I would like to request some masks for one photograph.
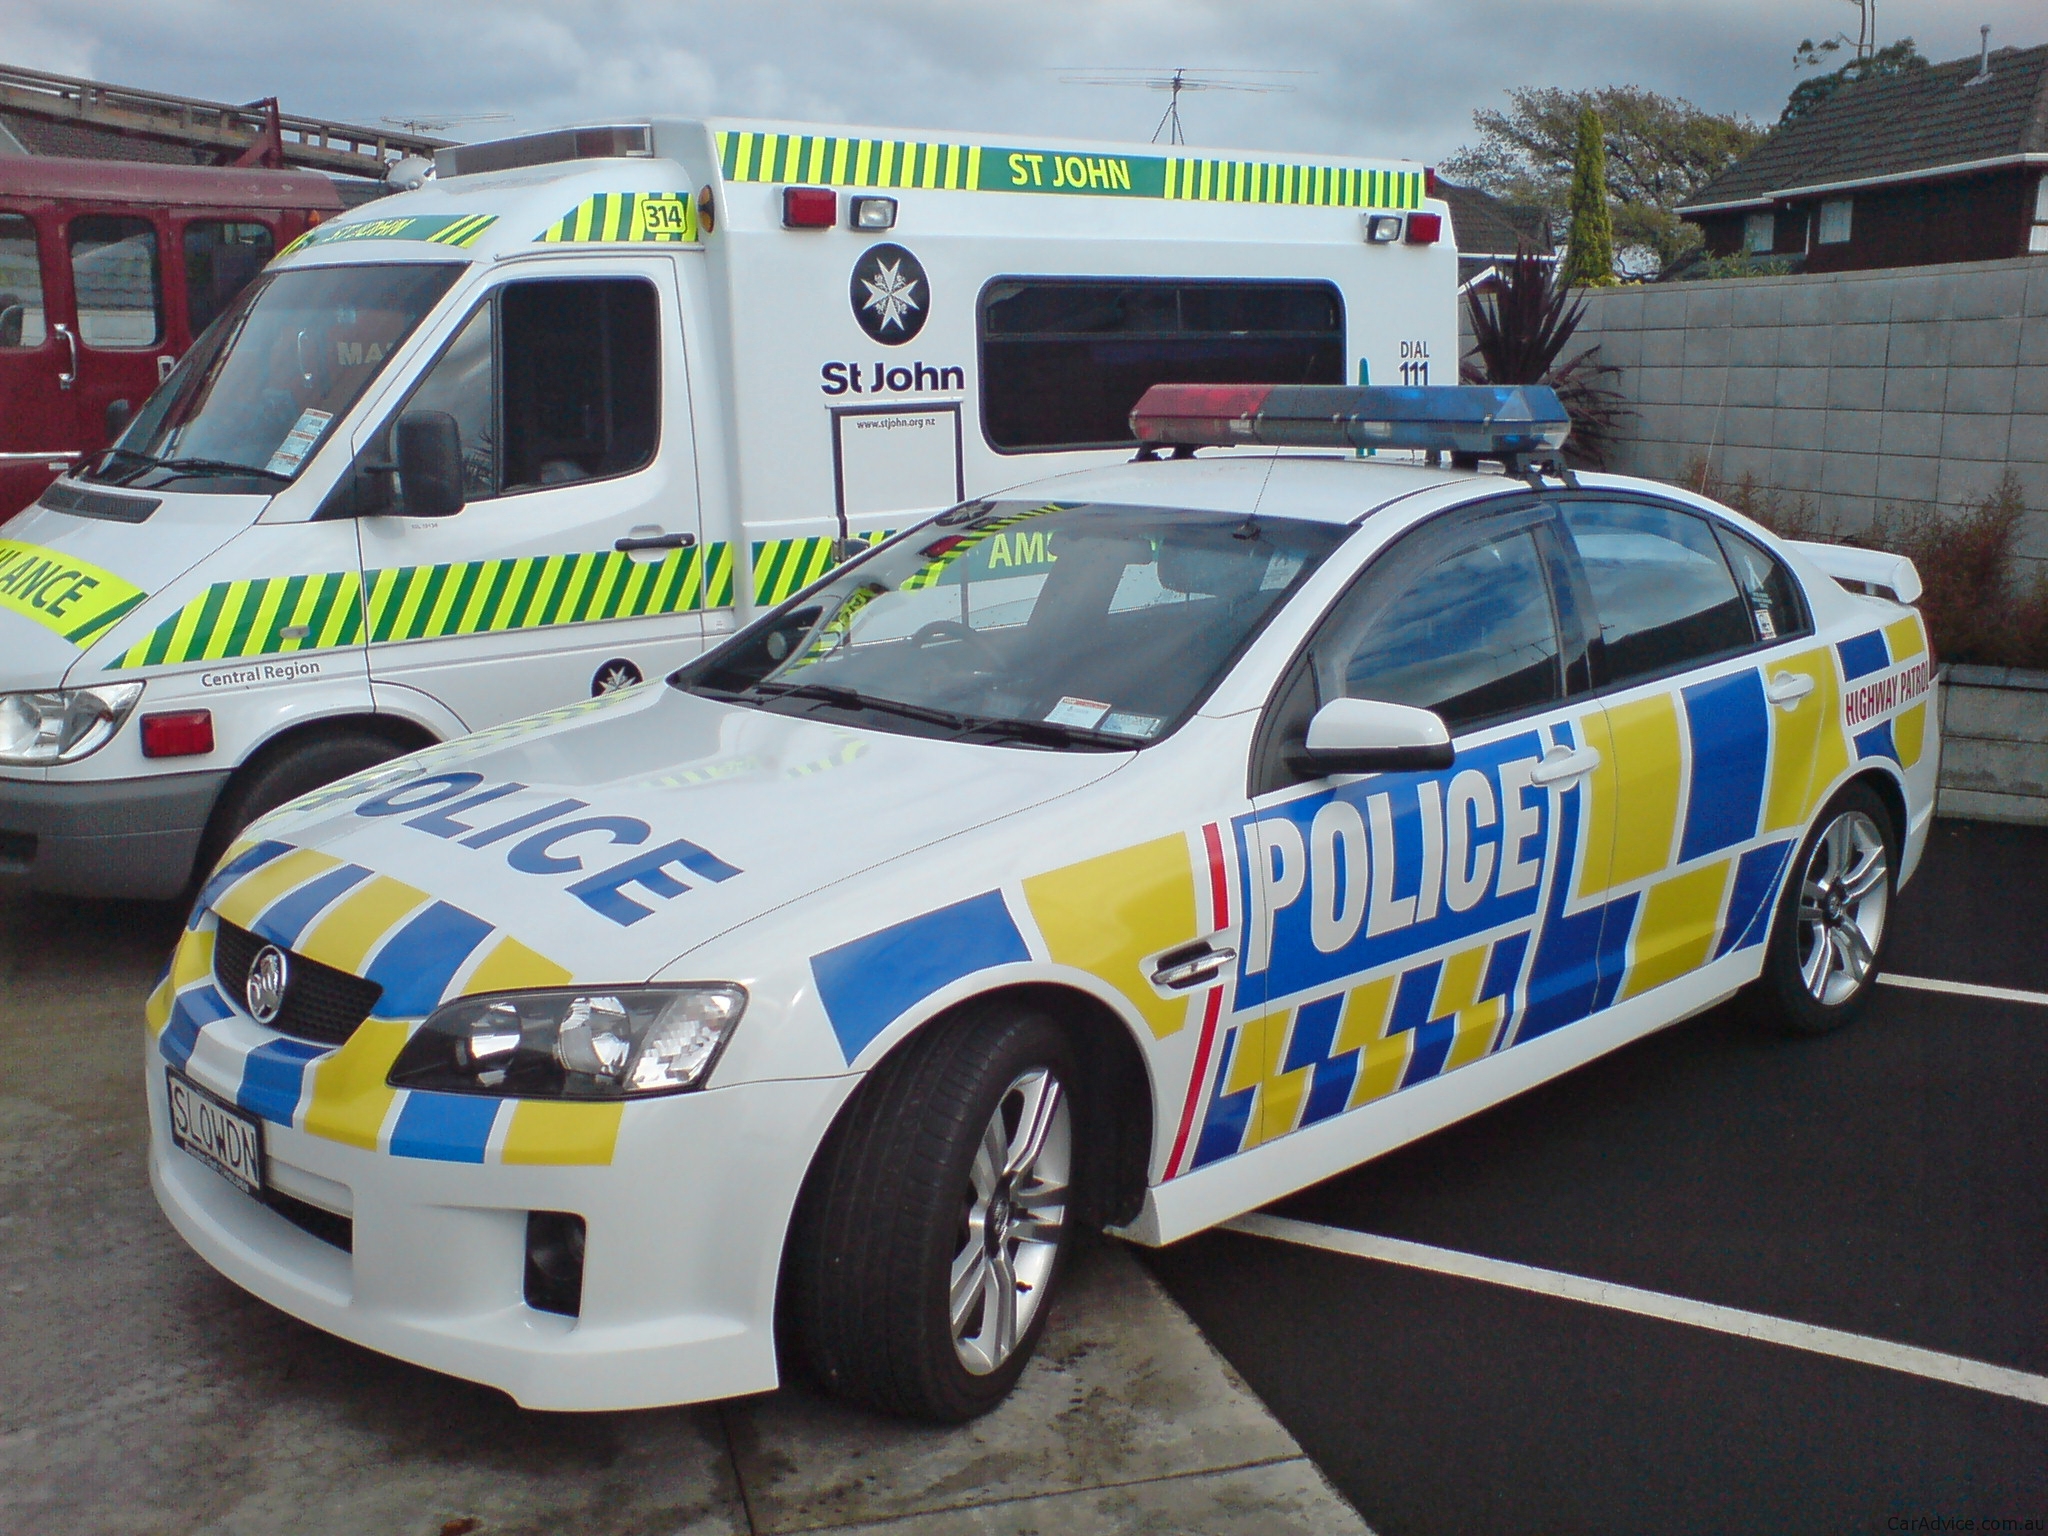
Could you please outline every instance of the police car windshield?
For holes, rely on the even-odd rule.
[[[290,481],[463,269],[459,263],[408,263],[299,269],[257,279],[204,333],[119,439],[90,466],[85,478],[121,484],[267,493]]]
[[[1282,599],[1345,537],[1345,528],[1284,519],[1151,508],[1064,504],[972,503],[953,510],[768,615],[670,680],[689,691],[786,713],[854,714],[878,728],[1028,747],[1132,750],[1166,734],[1195,708]]]

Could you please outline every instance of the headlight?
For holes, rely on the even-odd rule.
[[[682,1091],[703,1085],[745,1007],[747,994],[739,985],[721,984],[522,992],[465,998],[439,1008],[408,1041],[388,1075],[391,1086],[531,1098],[602,1099]]]
[[[101,748],[114,734],[143,694],[143,683],[135,682],[96,687],[0,694],[0,765],[35,766],[75,761]]]

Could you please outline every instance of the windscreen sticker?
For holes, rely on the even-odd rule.
[[[317,442],[326,426],[333,418],[332,413],[308,407],[303,411],[297,421],[286,434],[265,466],[267,473],[290,474],[295,472]]]
[[[1094,728],[1112,708],[1108,703],[1065,695],[1044,717],[1050,723],[1085,728]]]
[[[424,241],[464,249],[470,248],[496,220],[496,215],[418,215],[408,217],[363,219],[323,223],[308,230],[287,246],[280,256],[288,256],[311,247],[352,240],[381,239]]]
[[[53,631],[82,650],[89,646],[117,621],[148,598],[148,593],[98,566],[41,546],[0,538],[0,605]]]
[[[862,188],[955,190],[1399,209],[1420,208],[1425,193],[1422,170],[1272,162],[1170,155],[1085,154],[1065,151],[792,134],[724,131],[716,135],[723,174],[727,182],[792,182]]]
[[[698,216],[694,203],[686,193],[645,193],[625,192],[593,194],[534,238],[541,243],[691,243],[699,238]]]
[[[1132,713],[1113,711],[1104,716],[1099,725],[1099,729],[1112,734],[1148,738],[1154,736],[1164,723],[1162,717]]]

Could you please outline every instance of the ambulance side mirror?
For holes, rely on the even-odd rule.
[[[448,413],[430,410],[406,411],[395,425],[395,444],[398,479],[405,515],[415,517],[446,517],[461,511],[465,503],[461,441],[456,419]]]
[[[1290,766],[1308,775],[1437,769],[1452,765],[1455,752],[1446,723],[1432,711],[1378,700],[1339,697],[1320,707],[1310,722],[1303,748],[1290,757]]]

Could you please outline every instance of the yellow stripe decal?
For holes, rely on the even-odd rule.
[[[414,1027],[411,1022],[366,1019],[337,1051],[312,1067],[313,1088],[302,1128],[309,1133],[374,1151],[378,1145],[379,1133],[397,1093],[385,1084],[390,1068]]]
[[[1165,1039],[1187,1023],[1190,1000],[1185,996],[1161,997],[1148,982],[1140,961],[1198,936],[1194,876],[1186,839],[1175,834],[1026,879],[1024,895],[1053,961],[1093,975],[1119,991],[1145,1020],[1156,1038]]]
[[[315,877],[339,866],[342,861],[326,853],[302,848],[264,864],[245,876],[214,901],[212,909],[225,920],[244,929],[250,928],[263,910],[276,898]]]
[[[1621,996],[1632,997],[1692,972],[1707,962],[1718,929],[1732,861],[1724,859],[1672,877],[1650,887],[1644,896],[1632,950],[1632,958]]]
[[[582,1103],[523,1100],[514,1104],[511,1121],[503,1142],[500,1160],[507,1165],[607,1165],[612,1162],[624,1105],[617,1103]]]
[[[1624,771],[1617,784],[1609,888],[1618,887],[1666,869],[1669,863],[1680,809],[1682,756],[1675,694],[1662,690],[1606,710],[1615,758]]]
[[[297,951],[318,962],[354,974],[361,974],[365,957],[398,923],[428,900],[425,893],[389,877],[376,876],[335,906],[295,947]]]

